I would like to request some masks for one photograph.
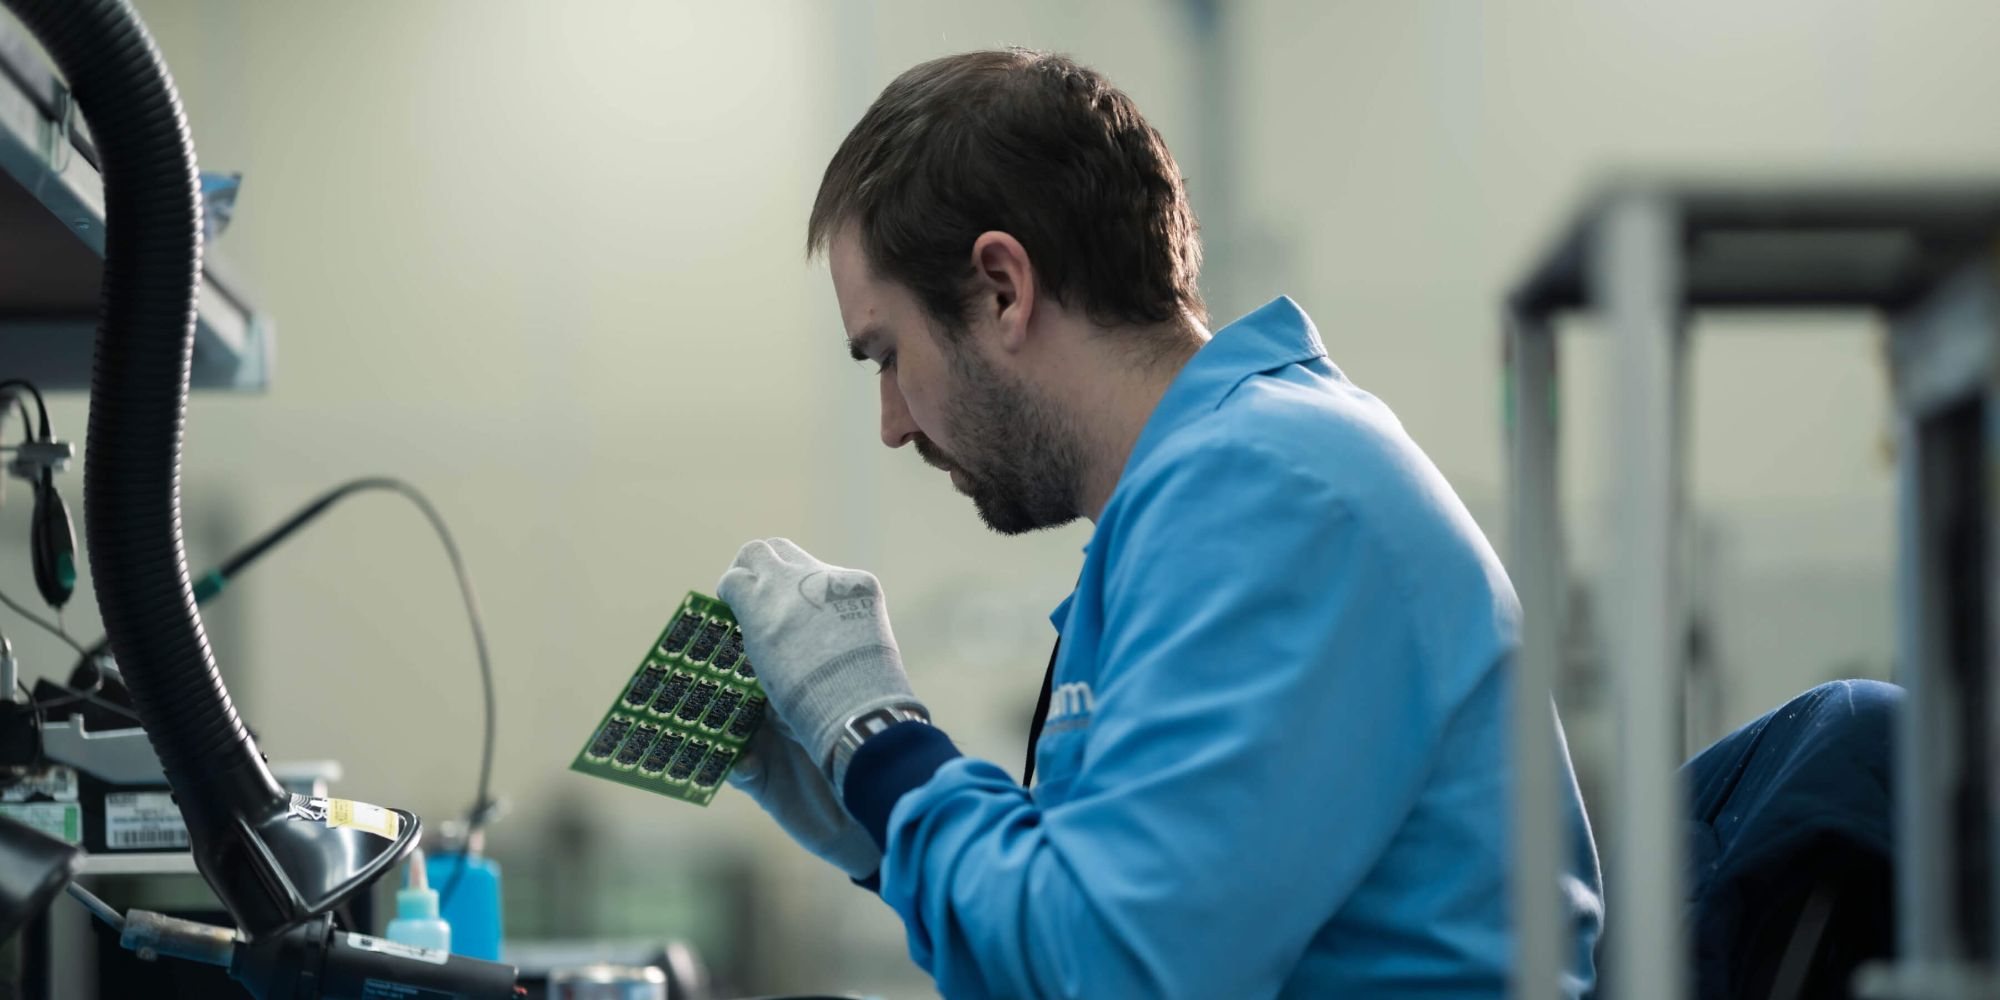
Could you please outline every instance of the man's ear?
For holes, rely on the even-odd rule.
[[[1004,232],[991,231],[980,234],[971,249],[974,273],[973,319],[986,321],[997,333],[996,347],[1010,354],[1025,346],[1037,301],[1035,275],[1025,249],[1017,239]]]

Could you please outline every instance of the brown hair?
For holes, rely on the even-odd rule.
[[[983,231],[1005,231],[1024,245],[1044,293],[1105,326],[1139,326],[1207,316],[1197,286],[1201,254],[1196,220],[1185,196],[1181,174],[1166,145],[1129,98],[1096,72],[1064,56],[1015,48],[964,53],[919,64],[891,82],[841,144],[825,171],[808,223],[807,254],[823,252],[836,230],[852,222],[875,273],[908,286],[948,332],[963,329],[972,244]]]

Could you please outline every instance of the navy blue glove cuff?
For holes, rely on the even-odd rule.
[[[903,795],[927,783],[942,765],[962,755],[948,737],[936,727],[914,720],[896,724],[867,739],[855,752],[848,765],[843,784],[843,801],[849,813],[864,827],[880,848],[886,850],[887,827],[892,810]]]

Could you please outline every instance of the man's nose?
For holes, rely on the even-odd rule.
[[[879,380],[881,401],[881,439],[884,445],[892,449],[900,447],[912,440],[919,430],[911,417],[907,406],[893,375],[885,373]]]

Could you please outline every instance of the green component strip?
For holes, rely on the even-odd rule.
[[[609,708],[588,735],[570,770],[704,806],[712,799],[762,721],[768,703],[743,652],[743,639],[729,608],[719,600],[691,591],[635,668],[623,681]]]

